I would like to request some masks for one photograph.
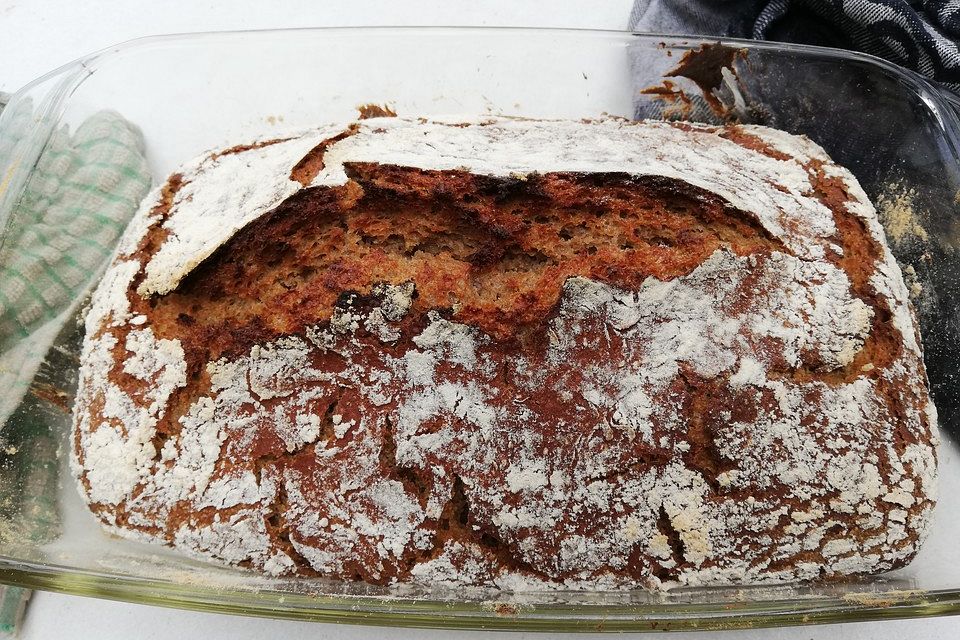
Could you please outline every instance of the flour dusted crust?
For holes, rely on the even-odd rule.
[[[73,461],[83,496],[108,531],[172,545],[188,553],[279,574],[321,575],[383,583],[403,581],[527,588],[614,588],[777,582],[885,571],[909,563],[928,531],[936,492],[936,413],[928,395],[917,331],[899,269],[886,246],[876,213],[854,177],[808,140],[762,127],[603,121],[581,122],[494,119],[463,122],[376,118],[210,153],[186,166],[146,200],[95,294],[88,316],[75,414]]]

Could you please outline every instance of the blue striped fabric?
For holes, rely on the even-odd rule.
[[[637,0],[631,15],[631,28],[641,31],[710,35],[810,43],[857,50],[880,57],[915,71],[953,91],[960,90],[960,0],[923,0],[911,2],[904,0]]]

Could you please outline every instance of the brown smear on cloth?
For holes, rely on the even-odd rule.
[[[639,91],[641,94],[652,95],[665,102],[672,103],[663,108],[662,115],[669,118],[675,116],[681,118],[689,116],[692,109],[692,100],[683,90],[676,87],[675,83],[669,80],[664,80],[662,84],[645,88]]]
[[[676,67],[664,74],[666,78],[686,78],[693,82],[700,89],[704,99],[710,107],[719,117],[729,120],[733,117],[729,109],[714,95],[714,91],[720,88],[724,81],[722,69],[727,68],[736,76],[736,71],[733,64],[736,59],[746,57],[747,49],[735,48],[719,43],[703,44],[698,48],[686,52]],[[640,94],[653,95],[661,99],[683,105],[684,112],[689,113],[691,102],[689,97],[670,80],[664,80],[662,84],[641,89]]]

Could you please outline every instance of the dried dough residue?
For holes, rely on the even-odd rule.
[[[916,190],[892,187],[888,192],[880,196],[877,201],[877,208],[880,220],[892,244],[896,246],[902,246],[918,242],[928,242],[928,235],[920,221],[920,217],[915,206]]]

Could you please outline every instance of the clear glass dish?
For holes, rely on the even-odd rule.
[[[313,579],[273,579],[193,561],[165,549],[109,538],[84,510],[65,460],[80,333],[75,319],[84,297],[82,283],[68,298],[44,302],[49,320],[0,345],[0,372],[24,387],[4,382],[0,439],[0,583],[169,606],[276,617],[345,622],[489,629],[623,630],[734,628],[940,615],[960,612],[960,548],[951,535],[960,521],[960,462],[954,438],[960,437],[960,257],[960,154],[960,123],[949,98],[917,76],[869,56],[812,47],[733,41],[727,44],[745,51],[716,95],[743,119],[809,135],[855,173],[870,196],[882,204],[892,245],[916,294],[930,377],[942,419],[941,498],[932,535],[912,565],[886,575],[838,583],[755,588],[680,589],[661,594],[637,592],[503,592],[412,587],[385,588]],[[31,224],[21,211],[26,192],[49,177],[43,170],[61,137],[104,109],[116,111],[142,131],[148,172],[157,185],[180,163],[205,149],[232,145],[257,136],[355,117],[357,105],[384,102],[403,115],[492,113],[536,117],[589,118],[607,115],[715,118],[696,96],[685,111],[639,90],[659,82],[684,53],[705,43],[700,38],[589,31],[508,29],[390,28],[274,31],[159,37],[135,41],[86,57],[37,80],[15,95],[0,119],[0,269]],[[94,280],[112,245],[107,244],[98,263],[86,268],[87,282]],[[695,97],[696,87],[675,77],[676,85]],[[19,311],[4,295],[0,300],[6,314]]]

